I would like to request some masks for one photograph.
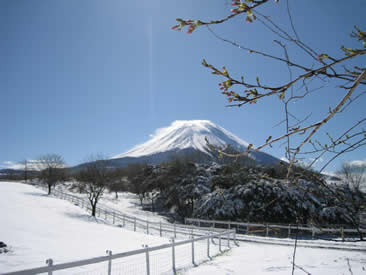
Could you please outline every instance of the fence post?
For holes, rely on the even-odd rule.
[[[115,212],[113,212],[113,224],[115,224]]]
[[[232,234],[228,233],[227,238],[227,243],[229,249],[230,247],[230,235]]]
[[[344,229],[342,225],[340,229],[342,241],[344,242],[345,241],[344,236]]]
[[[315,229],[313,225],[312,226],[312,239],[314,239],[315,235]]]
[[[267,223],[266,225],[266,237],[268,237],[269,233],[269,227]]]
[[[214,239],[212,236],[211,239],[212,244],[215,244]],[[209,233],[211,236],[211,231]],[[214,233],[214,232],[213,231],[213,233]]]
[[[175,239],[173,238],[171,239],[172,245],[172,267],[174,275],[176,273],[175,258]]]
[[[109,257],[108,264],[108,273],[106,274],[111,275],[112,265],[112,256],[111,258],[112,254],[112,251],[108,250],[106,252]]]
[[[54,272],[50,269],[53,265],[53,261],[51,258],[46,260],[46,264],[47,264],[49,268],[48,275],[52,275],[53,273]]]
[[[291,224],[289,224],[288,227],[288,239],[290,237],[291,233]]]
[[[146,251],[146,269],[147,275],[150,275],[150,268],[149,253],[149,249],[148,245],[145,245]]]
[[[239,246],[237,242],[236,235],[236,230],[235,228],[234,235],[234,244],[237,246]]]
[[[149,221],[148,220],[146,221],[147,225],[147,234],[149,234]]]
[[[174,238],[176,238],[176,225],[174,221]]]
[[[219,251],[222,252],[221,245],[221,233],[219,236]]]
[[[210,258],[210,232],[207,239],[207,257]]]
[[[194,244],[194,239],[192,236],[192,264],[195,265],[195,258],[194,255],[195,257]]]
[[[136,217],[134,217],[134,231],[136,231]]]
[[[105,210],[105,219],[107,222],[107,210]]]
[[[161,220],[159,226],[160,237],[162,237],[162,225]]]

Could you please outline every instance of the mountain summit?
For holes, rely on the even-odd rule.
[[[195,152],[204,153],[209,157],[213,157],[212,152],[205,141],[206,137],[211,144],[223,148],[229,145],[231,149],[240,152],[246,152],[249,144],[223,128],[207,120],[176,120],[168,127],[158,129],[149,141],[134,147],[130,150],[124,153],[112,157],[112,161],[119,162],[121,166],[131,162],[156,163],[169,160],[180,155]],[[272,164],[280,160],[262,152],[255,152],[249,156],[261,164]]]

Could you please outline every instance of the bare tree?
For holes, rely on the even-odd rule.
[[[360,186],[363,182],[365,180],[366,166],[359,166],[353,165],[350,163],[344,162],[341,167],[337,173],[342,179],[343,183],[347,184],[353,189],[359,192],[361,191]]]
[[[90,156],[87,163],[83,165],[83,168],[77,173],[75,177],[78,182],[79,191],[87,194],[91,207],[91,215],[94,216],[96,215],[96,210],[97,204],[102,197],[107,186],[111,181],[111,171],[108,167],[108,161],[102,156]]]
[[[143,205],[143,201],[146,197],[148,192],[148,187],[146,183],[146,179],[149,175],[149,169],[150,169],[147,165],[143,164],[131,164],[126,167],[126,172],[130,186],[129,187],[131,192],[138,195],[140,202],[141,207]]]
[[[278,125],[284,125],[284,134],[274,138],[269,132],[268,137],[258,148],[250,145],[247,152],[240,154],[229,154],[221,150],[222,155],[237,157],[241,155],[246,155],[277,143],[282,143],[286,145],[285,154],[289,162],[287,176],[289,184],[294,182],[293,166],[303,158],[311,156],[312,160],[308,165],[310,169],[318,159],[325,159],[325,163],[320,171],[324,170],[333,160],[341,155],[358,149],[366,144],[366,131],[362,126],[366,124],[366,117],[350,120],[345,125],[341,133],[335,136],[322,130],[329,121],[335,119],[339,113],[352,110],[352,106],[366,94],[365,88],[366,82],[366,70],[362,65],[362,55],[366,55],[366,32],[362,31],[356,27],[350,35],[361,43],[359,48],[348,48],[341,46],[339,56],[331,56],[326,48],[321,51],[315,50],[306,42],[301,39],[295,28],[288,1],[274,1],[277,5],[268,0],[233,0],[231,14],[221,19],[208,21],[176,19],[179,23],[171,28],[179,31],[187,27],[189,35],[199,28],[206,27],[209,32],[220,41],[226,43],[247,53],[257,55],[285,65],[284,70],[288,71],[290,81],[285,79],[280,83],[266,83],[257,76],[256,81],[250,81],[245,77],[245,73],[240,77],[226,67],[220,67],[210,64],[203,58],[202,65],[221,78],[219,84],[222,94],[226,95],[229,103],[228,107],[241,107],[251,104],[256,104],[267,98],[273,98],[283,103],[284,117]],[[217,24],[224,24],[236,17],[244,16],[249,24],[257,21],[278,38],[273,41],[279,47],[283,54],[266,52],[240,44],[217,33],[214,28]],[[337,97],[338,101],[334,106],[324,105],[324,110],[322,115],[296,113],[299,104],[309,97],[316,100],[316,94],[326,87],[332,87],[331,97],[335,96],[334,89],[338,89]],[[285,29],[274,21],[274,17],[262,14],[259,10],[260,6],[273,4],[272,10],[284,5],[288,15],[289,29]],[[307,62],[299,63],[295,57],[301,55]],[[328,139],[328,143],[318,141],[320,136]],[[293,102],[297,102],[296,107],[291,107]],[[291,48],[292,54],[288,53]]]
[[[51,194],[52,188],[57,184],[65,180],[66,176],[65,169],[66,168],[65,163],[61,155],[55,154],[46,154],[41,156],[40,156],[37,161],[37,165],[39,170],[41,171],[39,176],[40,180],[48,186],[48,194]]]
[[[111,183],[108,187],[110,191],[111,192],[115,192],[115,199],[118,199],[118,192],[122,192],[127,191],[129,190],[129,186],[126,169],[123,167],[115,169],[111,172]]]

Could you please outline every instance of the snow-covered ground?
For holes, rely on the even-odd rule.
[[[42,190],[25,184],[0,182],[0,192],[2,196],[0,203],[1,214],[0,241],[6,242],[11,252],[0,254],[0,273],[33,267],[44,266],[46,258],[52,258],[57,263],[72,261],[105,255],[105,250],[112,250],[114,254],[120,252],[139,249],[143,243],[151,246],[168,243],[168,239],[134,232],[106,224],[99,220],[91,219],[89,215],[83,210],[69,202],[47,196]],[[180,273],[193,274],[291,274],[291,266],[293,247],[245,242],[241,242],[240,247],[236,247],[222,256],[213,259],[194,268],[184,269]],[[312,274],[353,274],[366,274],[366,253],[361,251],[347,251],[298,247],[295,261],[298,266]],[[137,198],[130,194],[125,194],[115,201],[114,194],[107,194],[103,203],[124,213],[153,221],[164,219],[155,214],[143,211],[136,206]],[[114,264],[114,274],[145,274],[144,263],[144,257],[127,259],[127,265]],[[160,251],[151,256],[152,268],[152,274],[160,274],[164,271],[169,270],[171,266],[169,251]],[[177,251],[178,264],[185,264],[189,266],[190,258],[189,247],[185,250]],[[205,256],[205,247],[198,247],[199,255]],[[78,270],[78,274],[103,274],[86,271],[82,273]],[[295,274],[305,274],[303,270],[297,268]],[[105,266],[96,270],[106,271]],[[68,272],[62,274],[72,274]]]
[[[147,220],[151,222],[167,222],[167,218],[157,214],[157,213],[149,211],[145,211],[141,209],[139,201],[137,195],[127,192],[122,193],[118,193],[118,199],[115,198],[115,194],[106,192],[100,201],[100,205],[106,206],[107,207],[118,211],[126,215],[131,216],[135,216],[141,219]]]
[[[0,207],[1,211],[0,240],[7,244],[10,249],[9,253],[0,254],[0,273],[16,270],[44,266],[46,259],[51,258],[57,263],[72,261],[105,255],[105,250],[112,250],[114,253],[140,249],[142,244],[147,244],[151,246],[169,242],[169,239],[129,231],[122,228],[106,225],[102,221],[91,218],[85,211],[70,203],[53,197],[47,196],[45,192],[32,186],[16,183],[0,182]]]
[[[217,257],[214,261],[203,264],[195,268],[189,270],[185,273],[190,275],[207,274],[214,275],[231,274],[248,274],[252,275],[259,274],[267,274],[286,275],[291,274],[292,268],[292,259],[293,247],[289,247],[261,244],[241,243],[240,248],[235,248],[223,256]],[[328,274],[366,274],[366,252],[350,252],[338,250],[333,250],[298,247],[295,262],[299,268],[295,268],[295,274],[306,274],[301,268],[305,270],[310,274],[317,274],[321,275]],[[351,268],[352,272],[348,269]]]
[[[129,192],[119,192],[117,199],[114,192],[105,191],[103,195],[99,201],[97,206],[100,207],[110,209],[128,216],[132,216],[152,222],[167,222],[167,218],[158,214],[159,213],[148,211],[144,211],[141,206],[137,195]],[[87,195],[73,192],[69,190],[73,184],[72,182],[67,182],[56,186],[56,190],[73,195],[80,198],[87,199]]]

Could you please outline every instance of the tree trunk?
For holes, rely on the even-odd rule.
[[[52,194],[51,193],[51,189],[52,185],[50,184],[48,184],[48,195]]]
[[[95,217],[96,215],[96,204],[92,204],[92,217]]]

